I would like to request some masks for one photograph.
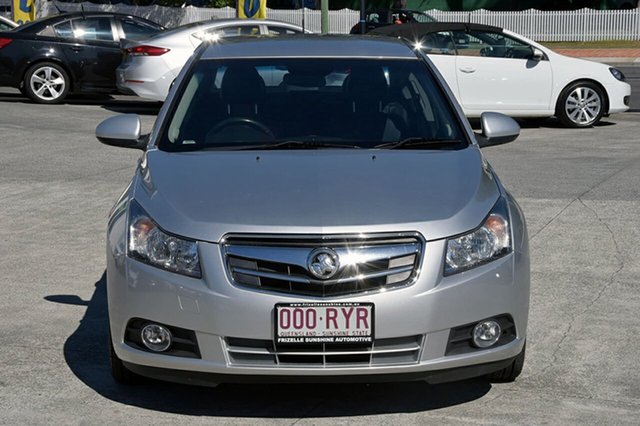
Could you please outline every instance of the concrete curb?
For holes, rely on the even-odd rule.
[[[555,52],[569,57],[574,57],[597,62],[605,63],[628,64],[640,64],[640,49],[634,48],[576,48],[572,49],[562,48],[554,49]]]
[[[640,66],[640,58],[630,57],[581,57],[578,59],[582,59],[597,62],[609,64],[622,64],[629,65]]]

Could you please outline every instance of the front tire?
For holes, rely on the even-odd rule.
[[[599,122],[604,113],[605,103],[605,97],[600,87],[591,82],[583,81],[573,83],[563,90],[558,101],[556,114],[559,120],[566,126],[576,128],[582,128],[592,126]]]
[[[503,383],[511,382],[515,381],[517,377],[521,374],[524,365],[526,348],[526,342],[521,352],[513,361],[512,364],[505,368],[496,372],[487,375],[487,377],[490,382]]]
[[[59,65],[52,62],[41,62],[29,68],[24,77],[23,86],[26,95],[36,103],[47,104],[56,104],[62,102],[68,94],[71,82],[67,72]]]
[[[110,331],[108,340],[110,360],[111,374],[115,381],[121,384],[135,384],[140,381],[140,377],[131,371],[126,368],[123,363],[118,357],[114,349],[112,339]]]

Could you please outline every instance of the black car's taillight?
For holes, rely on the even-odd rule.
[[[13,40],[14,39],[6,38],[0,38],[0,49],[5,47],[10,44]]]
[[[170,49],[152,46],[144,45],[132,47],[126,49],[127,54],[134,56],[159,56],[164,54],[170,51]]]

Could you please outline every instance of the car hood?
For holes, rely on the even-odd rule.
[[[384,151],[350,150],[249,151],[170,153],[154,150],[147,152],[143,158],[135,180],[134,197],[159,225],[168,232],[203,241],[219,242],[226,233],[292,233],[319,234],[410,231],[420,232],[427,240],[439,239],[468,231],[478,226],[499,197],[498,183],[476,145],[462,150]]]

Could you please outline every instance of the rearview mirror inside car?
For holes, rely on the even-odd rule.
[[[476,133],[476,138],[480,147],[492,146],[507,143],[516,139],[519,135],[520,131],[520,127],[514,119],[503,114],[494,112],[485,112],[481,114],[481,133]]]
[[[97,126],[96,131],[96,138],[101,142],[107,145],[121,147],[145,150],[148,138],[146,135],[141,136],[141,124],[140,117],[135,114],[123,114],[106,119]]]

